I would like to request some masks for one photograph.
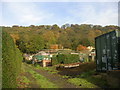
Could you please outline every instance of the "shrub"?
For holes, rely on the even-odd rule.
[[[52,65],[54,65],[59,64],[59,63],[56,56],[53,56],[52,59]]]
[[[79,61],[79,55],[71,54],[58,54],[57,56],[53,56],[52,61],[52,65],[61,64],[66,64],[75,63]]]

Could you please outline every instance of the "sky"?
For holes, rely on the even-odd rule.
[[[2,22],[0,22],[0,25],[7,26],[17,25],[21,26],[38,25],[51,25],[56,24],[60,26],[67,23],[72,24],[89,24],[106,26],[107,25],[118,25],[118,2],[107,2],[109,1],[103,2],[77,2],[79,1],[74,2],[70,2],[69,0],[65,2],[28,2],[29,1],[23,2],[15,2],[14,0],[10,2],[6,0],[7,1],[2,1],[0,4],[0,9],[2,13],[0,15],[2,18]]]

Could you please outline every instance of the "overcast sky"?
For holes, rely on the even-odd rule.
[[[18,25],[26,26],[33,25],[50,25],[57,24],[60,26],[67,23],[72,24],[86,24],[103,25],[101,26],[110,25],[118,25],[118,2],[80,2],[68,2],[70,1],[64,2],[9,2],[6,0],[1,3],[0,8],[2,8],[2,21],[1,25],[7,26]]]

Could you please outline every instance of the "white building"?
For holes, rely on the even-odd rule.
[[[93,51],[91,50],[96,48],[93,48],[95,47],[89,46],[86,48],[90,51]]]

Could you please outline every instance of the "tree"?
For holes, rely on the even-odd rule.
[[[56,44],[56,39],[54,33],[52,31],[48,31],[46,32],[42,35],[42,36],[45,42],[45,48],[49,48],[51,44]]]
[[[87,48],[86,47],[82,45],[78,45],[77,50],[78,51],[86,50]]]
[[[59,30],[60,29],[58,25],[56,24],[54,24],[51,29],[54,30]]]
[[[85,38],[83,39],[78,43],[84,46],[90,46],[91,44],[89,40],[87,39],[89,38]]]
[[[30,41],[26,43],[26,52],[29,53],[35,53],[44,48],[44,41],[42,37],[38,36],[34,37],[32,37]]]
[[[24,53],[35,53],[44,48],[44,39],[40,36],[38,34],[28,35],[30,34],[26,35],[17,40],[16,43],[21,51]]]
[[[65,29],[69,27],[71,27],[71,25],[67,23],[67,24],[61,26],[61,29]]]
[[[29,49],[34,51],[35,50],[31,49],[35,42],[30,40],[32,40],[32,38],[40,36],[40,39],[42,39],[44,44],[44,48],[49,48],[51,44],[61,44],[63,47],[73,49],[75,50],[78,45],[80,44],[84,46],[86,46],[90,45],[94,46],[94,38],[105,33],[115,30],[119,28],[120,28],[120,27],[112,25],[102,27],[101,25],[82,24],[81,25],[77,24],[64,24],[60,29],[59,26],[56,24],[52,25],[43,25],[37,26],[33,25],[28,27],[2,27],[2,29],[12,35],[12,36],[15,41],[17,40],[17,43],[20,43],[19,48],[22,49],[23,52],[26,52],[26,50],[28,51]]]
[[[93,28],[95,30],[102,30],[104,28],[100,25],[94,25]]]

